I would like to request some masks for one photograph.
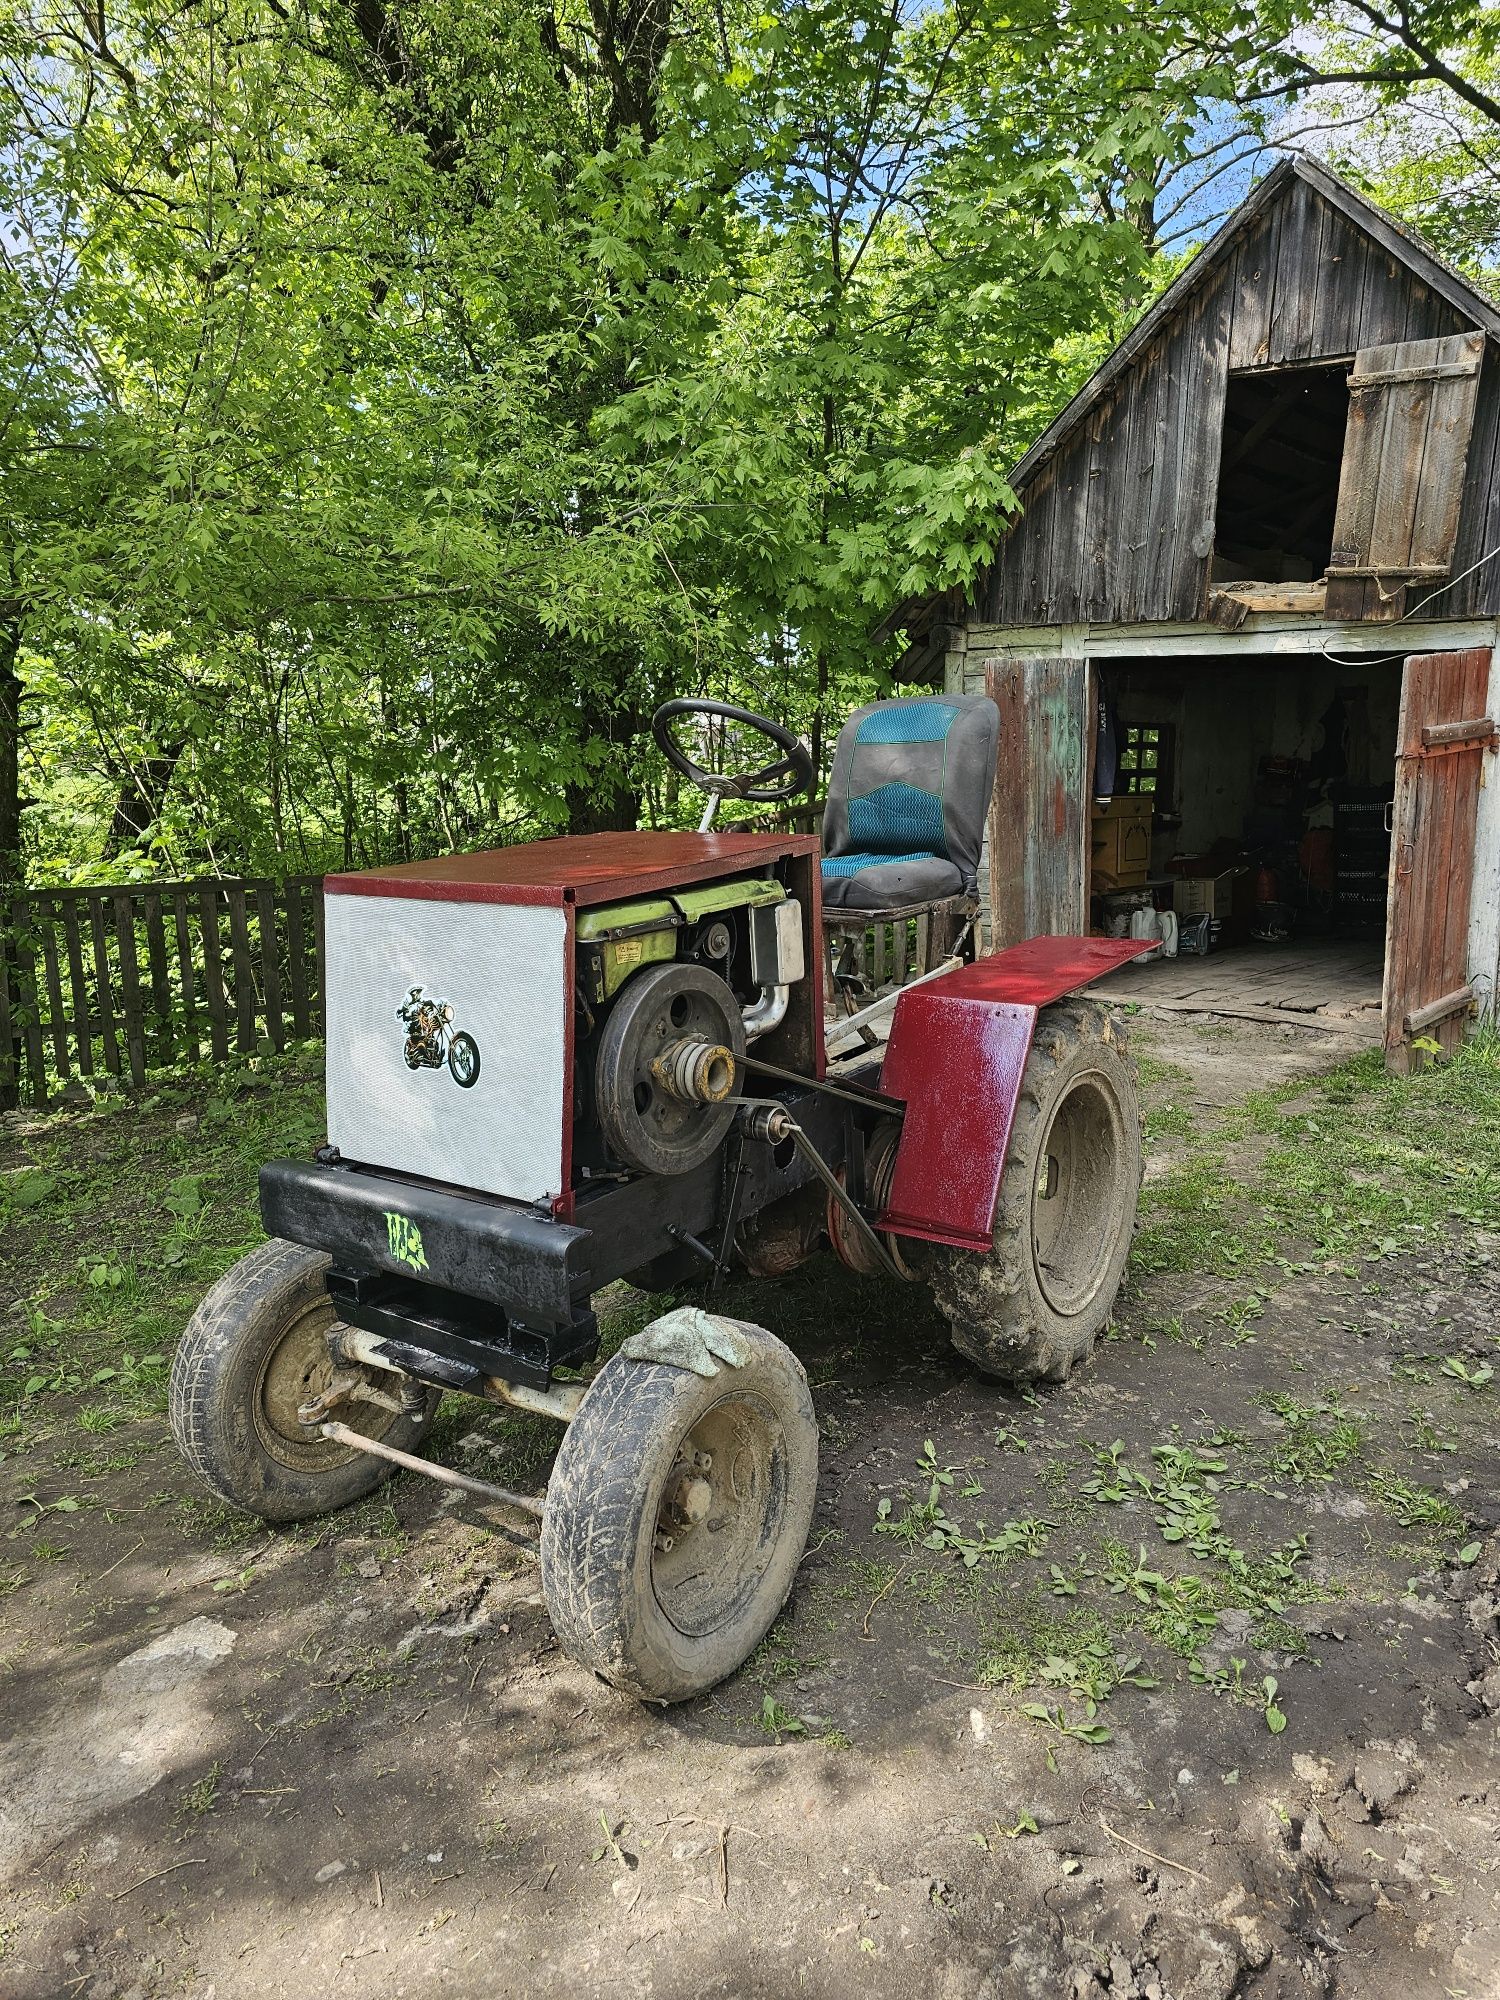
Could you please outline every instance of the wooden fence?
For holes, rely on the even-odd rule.
[[[235,879],[34,891],[12,899],[0,925],[0,1105],[27,1102],[41,1106],[70,1078],[110,1074],[143,1086],[149,1070],[269,1048],[322,1033],[323,877],[298,875],[281,882]]]

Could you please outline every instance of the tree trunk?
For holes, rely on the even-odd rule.
[[[111,861],[128,849],[137,846],[150,832],[158,820],[166,792],[185,748],[185,741],[180,740],[158,755],[144,759],[126,771],[121,778],[115,806],[104,848],[104,858]]]
[[[568,817],[568,832],[575,835],[635,830],[639,822],[641,806],[639,794],[621,773],[601,773],[597,781],[587,786],[567,786],[565,794]]]
[[[9,914],[14,897],[22,887],[20,762],[22,685],[17,668],[22,634],[19,616],[0,618],[0,978],[6,982],[10,1018],[14,1021],[18,995]],[[0,1049],[0,1109],[11,1109],[19,1104],[20,1043],[13,1033],[9,1049]]]

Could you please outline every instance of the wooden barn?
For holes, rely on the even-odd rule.
[[[1496,756],[1500,679],[1493,667],[1500,597],[1500,310],[1402,227],[1322,166],[1299,156],[1280,163],[1150,310],[1022,459],[1012,479],[1023,507],[966,606],[949,598],[901,606],[888,622],[912,641],[901,676],[993,695],[1003,711],[999,770],[990,828],[989,918],[997,945],[1037,932],[1174,928],[1179,951],[1118,976],[1122,989],[1167,1005],[1368,1024],[1400,1067],[1420,1037],[1451,1043],[1475,1011],[1493,1007],[1500,945],[1500,786]]]

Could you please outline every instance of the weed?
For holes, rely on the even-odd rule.
[[[806,1725],[798,1716],[783,1707],[770,1693],[765,1693],[757,1725],[779,1742],[784,1735],[806,1735]]]
[[[1460,1534],[1464,1526],[1464,1516],[1450,1502],[1431,1489],[1396,1476],[1375,1472],[1370,1479],[1371,1490],[1403,1527],[1431,1527],[1444,1536]]]
[[[1024,1836],[1038,1834],[1040,1830],[1039,1823],[1031,1812],[1022,1810],[1013,1825],[1006,1826],[997,1820],[988,1833],[975,1833],[971,1837],[975,1844],[989,1851],[996,1840],[1014,1841]]]
[[[1495,1370],[1489,1362],[1483,1361],[1471,1364],[1460,1355],[1451,1355],[1443,1358],[1439,1368],[1441,1373],[1460,1382],[1466,1388],[1476,1391],[1488,1388],[1494,1379]]]
[[[178,1823],[190,1815],[200,1817],[210,1814],[217,1809],[221,1768],[216,1760],[204,1775],[180,1795],[174,1817]]]
[[[1049,1705],[1040,1701],[1020,1704],[1020,1713],[1050,1729],[1057,1741],[1073,1741],[1096,1746],[1113,1740],[1108,1726],[1096,1720],[1098,1709],[1094,1701],[1085,1698],[1082,1718],[1071,1718],[1060,1704]],[[1049,1768],[1056,1768],[1049,1745]]]
[[[1286,1435],[1271,1451],[1267,1461],[1270,1472],[1299,1484],[1329,1481],[1336,1471],[1363,1453],[1365,1438],[1363,1428],[1339,1404],[1336,1398],[1305,1404],[1282,1392],[1264,1392],[1255,1399],[1281,1421]]]
[[[981,1520],[970,1534],[944,1510],[944,1496],[953,1486],[958,1467],[937,1465],[933,1443],[929,1438],[916,1465],[928,1482],[925,1500],[908,1498],[904,1513],[896,1516],[890,1498],[884,1498],[877,1504],[875,1532],[895,1536],[913,1549],[919,1546],[958,1554],[970,1570],[990,1557],[1011,1560],[1040,1554],[1057,1523],[1033,1515],[1006,1522],[992,1534]],[[961,1497],[983,1491],[972,1481],[961,1492]]]
[[[1457,1450],[1456,1433],[1450,1429],[1442,1429],[1436,1424],[1432,1411],[1413,1404],[1402,1421],[1402,1430],[1408,1433],[1408,1441],[1413,1448],[1426,1451],[1452,1453]]]

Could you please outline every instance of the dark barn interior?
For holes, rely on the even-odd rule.
[[[1099,667],[1100,690],[1113,711],[1119,762],[1110,812],[1129,811],[1132,797],[1144,836],[1145,879],[1098,836],[1107,821],[1097,816],[1090,887],[1092,920],[1105,931],[1147,900],[1176,912],[1181,937],[1176,963],[1157,961],[1118,976],[1120,987],[1138,985],[1156,998],[1213,1004],[1206,995],[1236,996],[1241,1003],[1373,1020],[1380,1002],[1401,666],[1398,660],[1316,656],[1285,660],[1201,658],[1123,660]],[[1121,885],[1111,865],[1119,859],[1129,880]]]
[[[1308,582],[1322,575],[1330,558],[1348,411],[1348,364],[1230,373],[1227,385],[1217,496],[1212,581]]]

